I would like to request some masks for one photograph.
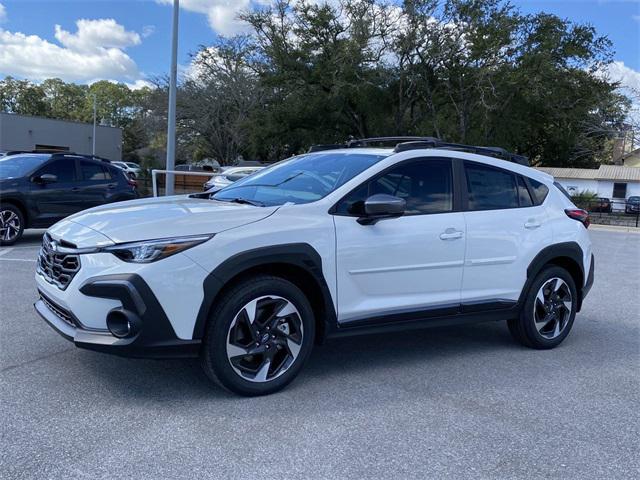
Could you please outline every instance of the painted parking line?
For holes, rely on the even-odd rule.
[[[13,248],[2,248],[4,249],[0,250],[0,256],[1,256],[5,255],[13,250]]]
[[[30,262],[34,263],[38,260],[32,259],[28,259],[10,258],[0,258],[0,261],[5,261],[26,262]]]

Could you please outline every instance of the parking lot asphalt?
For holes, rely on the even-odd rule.
[[[284,391],[264,398],[240,398],[207,383],[196,360],[133,360],[80,350],[56,334],[35,314],[34,260],[42,232],[35,231],[13,248],[0,248],[0,399],[1,427],[0,470],[2,478],[173,478],[509,478],[639,478],[640,470],[640,234],[593,230],[597,280],[567,340],[554,351],[533,351],[512,342],[504,322],[339,339],[317,348],[299,378]]]

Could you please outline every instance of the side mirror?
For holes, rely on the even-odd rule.
[[[364,207],[365,215],[356,220],[362,225],[372,225],[376,223],[380,220],[401,217],[405,212],[407,202],[403,199],[395,196],[384,194],[376,194],[367,198],[364,203]]]
[[[45,184],[53,183],[57,182],[57,176],[52,174],[44,174],[38,176],[34,178],[34,183]]]

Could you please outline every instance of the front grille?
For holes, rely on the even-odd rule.
[[[51,311],[57,316],[65,322],[73,327],[77,327],[73,319],[72,315],[69,311],[58,305],[44,295],[40,291],[40,298]]]
[[[42,246],[39,253],[37,265],[38,272],[48,281],[62,290],[66,289],[68,285],[80,268],[80,260],[79,256],[75,254],[59,253],[57,250],[57,243],[53,241],[49,234],[45,234],[43,240]]]

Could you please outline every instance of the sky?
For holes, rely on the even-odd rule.
[[[102,79],[125,82],[133,87],[143,86],[149,79],[167,74],[170,60],[172,0],[0,0],[0,78],[10,75],[35,81],[53,77],[80,83],[89,83]],[[511,0],[523,13],[550,12],[573,21],[592,24],[600,34],[607,35],[613,43],[616,61],[609,68],[612,78],[640,91],[640,0]],[[217,34],[230,35],[247,28],[235,18],[239,11],[268,4],[271,0],[181,0],[178,62],[182,71],[186,70],[199,46],[210,44]]]

